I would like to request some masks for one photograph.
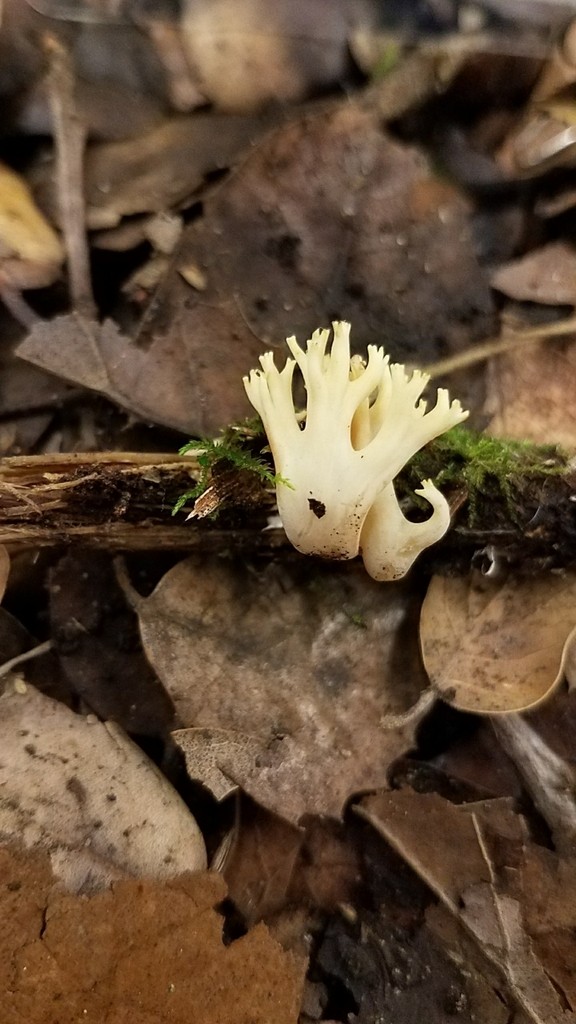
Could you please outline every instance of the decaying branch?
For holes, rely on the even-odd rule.
[[[235,472],[233,481],[227,481],[225,471],[221,480],[232,498],[231,513],[216,523],[208,519],[186,523],[187,511],[172,517],[172,509],[179,496],[193,487],[199,475],[198,462],[193,458],[170,454],[110,453],[80,453],[6,458],[0,461],[0,543],[18,547],[52,546],[71,542],[114,550],[191,549],[196,546],[220,548],[226,545],[259,546],[259,534],[273,505],[273,497],[262,488],[258,479],[242,480],[247,474]],[[247,506],[252,506],[253,516],[246,513]]]
[[[110,452],[11,457],[0,460],[0,543],[19,548],[75,543],[112,550],[197,549],[252,551],[270,551],[288,545],[282,530],[265,530],[269,516],[275,512],[274,493],[256,473],[236,468],[223,460],[212,467],[211,481],[200,502],[200,515],[186,522],[187,510],[172,516],[172,509],[179,496],[193,487],[200,474],[199,462],[192,456]],[[489,567],[503,561],[531,572],[576,565],[576,474],[569,466],[559,475],[549,476],[544,466],[543,472],[515,482],[512,505],[509,493],[491,492],[489,500],[479,502],[471,519],[466,489],[453,484],[446,490],[453,512],[453,525],[446,538],[426,555],[420,564],[431,570],[465,571],[472,563]]]

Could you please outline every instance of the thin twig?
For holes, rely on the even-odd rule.
[[[52,648],[52,641],[46,641],[33,648],[12,658],[0,665],[0,678],[2,678],[10,673],[13,669],[19,665],[49,652]]]
[[[526,344],[576,334],[576,315],[563,320],[515,331],[508,336],[489,339],[476,345],[465,351],[435,362],[422,369],[433,378],[451,373],[509,351]]]
[[[86,138],[86,127],[77,114],[74,98],[74,72],[72,59],[68,51],[54,35],[47,33],[44,38],[44,46],[50,61],[49,90],[56,146],[56,172],[61,221],[66,247],[71,302],[76,312],[88,318],[95,318],[96,311],[91,284],[89,250],[85,226],[84,179],[84,157]]]
[[[37,323],[41,320],[37,313],[30,306],[23,297],[20,291],[5,283],[0,286],[0,298],[8,310],[17,322],[29,331]]]

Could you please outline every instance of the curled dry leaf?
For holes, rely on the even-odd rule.
[[[269,809],[296,823],[305,812],[339,815],[350,793],[385,784],[389,763],[412,744],[418,717],[407,727],[385,730],[386,714],[413,704],[425,682],[414,637],[417,596],[402,584],[378,584],[366,579],[359,567],[270,566],[266,571],[231,561],[192,557],[171,568],[148,599],[130,592],[140,620],[141,633],[146,654],[172,698],[181,723],[216,739],[212,758],[222,773]],[[198,762],[188,755],[188,770],[193,777],[211,778],[205,747]],[[238,741],[221,744],[222,729],[237,735]],[[246,735],[257,741],[259,752],[250,758],[253,748],[246,745]]]
[[[206,850],[197,824],[181,799],[144,753],[115,725],[76,715],[63,705],[44,696],[25,683],[16,688],[10,684],[0,699],[0,740],[3,761],[0,770],[0,836],[23,842],[26,847],[49,849],[54,871],[71,890],[102,884],[117,876],[146,876],[161,879],[206,867]]]
[[[100,324],[74,313],[46,321],[38,322],[18,349],[18,356],[68,381],[101,393],[146,421],[158,422],[188,434],[194,433],[196,422],[194,403],[196,392],[194,369],[185,350],[172,335],[158,335],[150,348],[143,349],[122,333],[113,321],[107,320]],[[228,421],[223,409],[220,423]],[[242,387],[238,373],[238,391]]]
[[[572,573],[529,579],[510,578],[501,583],[474,572],[469,578],[433,578],[422,607],[420,634],[424,663],[433,687],[442,699],[456,708],[485,714],[506,713],[533,707],[551,694],[562,678],[564,649],[576,617],[576,575]]]

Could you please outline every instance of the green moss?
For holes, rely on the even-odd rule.
[[[540,482],[550,476],[561,476],[566,470],[568,458],[557,445],[538,446],[528,442],[498,439],[458,426],[436,439],[415,455],[394,482],[399,497],[408,497],[419,503],[413,492],[424,479],[430,478],[444,492],[457,489],[465,492],[470,525],[474,525],[481,511],[490,502],[501,502],[512,522],[520,522],[516,512],[519,495],[525,491],[527,484]],[[274,473],[270,453],[260,420],[256,418],[229,427],[218,440],[203,439],[190,441],[180,449],[180,454],[195,454],[200,473],[195,487],[180,496],[173,509],[174,514],[199,497],[212,482],[215,468],[227,463],[238,470],[255,474],[266,487],[274,487],[280,482],[291,487],[287,480]],[[422,500],[422,508],[429,512],[429,505]]]
[[[515,521],[516,498],[527,482],[542,480],[549,476],[560,476],[566,471],[567,457],[557,445],[537,445],[527,442],[494,438],[459,426],[453,428],[417,453],[400,474],[398,491],[413,489],[424,479],[431,478],[439,488],[463,488],[467,493],[470,523],[475,521],[481,503],[486,500],[503,499],[510,517]]]
[[[173,516],[187,505],[195,501],[207,488],[211,482],[214,468],[225,463],[238,470],[254,473],[266,485],[274,488],[279,481],[290,487],[289,482],[273,472],[269,463],[263,455],[268,449],[260,420],[256,418],[229,427],[220,438],[192,440],[179,449],[179,454],[195,456],[199,469],[198,479],[194,487],[180,496],[172,509]]]

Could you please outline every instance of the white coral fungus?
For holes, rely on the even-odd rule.
[[[381,581],[403,577],[421,551],[445,534],[450,519],[447,501],[429,479],[416,491],[432,505],[433,513],[424,523],[409,522],[400,509],[392,481],[406,462],[427,443],[467,417],[458,400],[450,402],[447,390],[439,389],[435,406],[427,412],[427,403],[420,397],[430,377],[417,369],[410,375],[401,364],[390,364],[381,347],[369,346],[367,362],[350,356],[349,323],[334,322],[331,352],[326,352],[330,331],[321,329],[314,332],[304,351],[293,336],[286,341],[292,354],[281,371],[276,368],[271,351],[260,357],[261,368],[243,379],[248,397],[263,421],[278,475],[277,496],[279,513],[288,538],[300,552],[338,559],[349,559],[361,552],[368,574]],[[295,365],[299,366],[307,392],[306,415],[303,425],[295,410],[292,386]]]

